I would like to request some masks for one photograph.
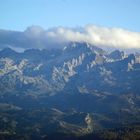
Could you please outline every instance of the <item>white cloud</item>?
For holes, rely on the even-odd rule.
[[[93,45],[104,47],[112,47],[124,49],[129,49],[133,48],[138,49],[140,48],[140,33],[136,32],[133,32],[119,28],[111,28],[101,27],[93,25],[87,25],[80,30],[76,29],[72,29],[68,28],[60,27],[46,31],[46,36],[56,41],[63,42],[71,41],[84,42],[90,43]]]
[[[1,35],[0,42],[0,48],[2,48],[6,46],[18,47],[26,49],[29,48],[42,48],[59,47],[63,46],[64,47],[63,43],[72,42],[86,42],[96,46],[98,46],[106,49],[110,48],[125,49],[140,49],[140,33],[138,32],[134,32],[126,30],[119,28],[109,28],[98,26],[92,25],[88,25],[84,27],[75,28],[57,27],[46,30],[45,31],[42,27],[36,26],[32,26],[27,28],[24,32],[20,32],[8,31],[0,30],[0,37]]]

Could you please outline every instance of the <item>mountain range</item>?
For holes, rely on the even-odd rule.
[[[46,118],[48,127],[53,126],[57,133],[59,127],[63,133],[73,133],[77,135],[86,134],[97,132],[97,130],[106,130],[111,129],[112,134],[116,136],[116,140],[122,136],[120,133],[117,134],[113,131],[120,128],[125,132],[131,126],[139,128],[140,118],[140,85],[139,87],[140,79],[140,54],[137,53],[133,54],[126,54],[125,52],[118,50],[111,52],[107,52],[100,48],[87,43],[70,42],[70,43],[64,45],[63,49],[29,49],[19,53],[9,48],[6,48],[0,51],[0,108],[14,108],[17,112],[22,110],[26,111],[25,116],[29,119],[29,109],[35,114],[38,114],[32,110],[37,109],[50,108],[47,112],[51,117]],[[52,133],[52,129],[47,128],[48,134]],[[53,125],[51,125],[51,118],[53,118]],[[77,118],[82,119],[82,121],[78,122]],[[19,116],[15,117],[16,122]],[[43,110],[42,114],[47,111]],[[19,120],[18,124],[23,121]],[[16,133],[17,130],[13,131]],[[45,135],[39,133],[41,135]]]
[[[77,90],[80,92],[94,92],[94,91],[98,92],[119,93],[135,92],[136,94],[140,89],[139,87],[140,77],[139,73],[140,69],[140,55],[136,54],[131,54],[127,55],[122,52],[118,50],[108,53],[98,48],[85,43],[70,43],[61,50],[57,49],[49,50],[37,50],[33,49],[27,50],[22,53],[18,53],[9,48],[3,49],[0,53],[0,79],[1,77],[0,89],[4,94],[7,90],[14,91],[14,90],[19,91],[27,92],[31,90],[33,92],[38,92],[34,94],[37,95],[44,94],[48,95],[52,95],[65,90]],[[6,89],[4,88],[6,84]]]

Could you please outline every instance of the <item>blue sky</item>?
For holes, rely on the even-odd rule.
[[[0,0],[0,28],[2,29],[19,30],[25,30],[27,26],[35,25],[39,25],[45,28],[45,29],[56,26],[61,26],[72,27],[83,26],[87,24],[92,24],[104,26],[109,27],[119,27],[134,31],[140,32],[140,0]]]

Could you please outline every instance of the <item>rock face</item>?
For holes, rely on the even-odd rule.
[[[11,92],[19,91],[25,93],[31,92],[37,95],[44,94],[50,95],[54,95],[61,91],[65,91],[78,90],[82,93],[83,86],[89,94],[95,91],[102,92],[120,93],[127,92],[136,92],[140,91],[139,83],[140,81],[140,70],[139,55],[129,54],[131,55],[125,55],[124,53],[117,50],[109,54],[101,49],[86,43],[70,43],[66,46],[64,46],[64,49],[60,50],[55,49],[53,50],[27,50],[22,53],[18,53],[8,48],[1,51],[0,54],[0,90],[1,94],[3,94],[10,91]]]
[[[113,59],[114,60],[119,60],[123,59],[125,55],[124,56],[124,52],[120,52],[119,50],[116,50],[112,52],[109,54],[109,57]]]

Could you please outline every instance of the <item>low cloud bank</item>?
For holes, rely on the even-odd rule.
[[[41,27],[37,26],[32,26],[27,28],[24,32],[20,32],[10,31],[0,30],[0,46],[1,48],[5,46],[20,47],[25,49],[28,48],[43,48],[52,47],[56,48],[62,46],[63,43],[74,42],[86,42],[96,46],[98,46],[106,49],[107,48],[129,49],[140,49],[140,33],[138,32],[134,32],[126,30],[119,28],[109,28],[92,25],[88,25],[84,27],[74,28],[59,27],[53,28],[46,30]]]

